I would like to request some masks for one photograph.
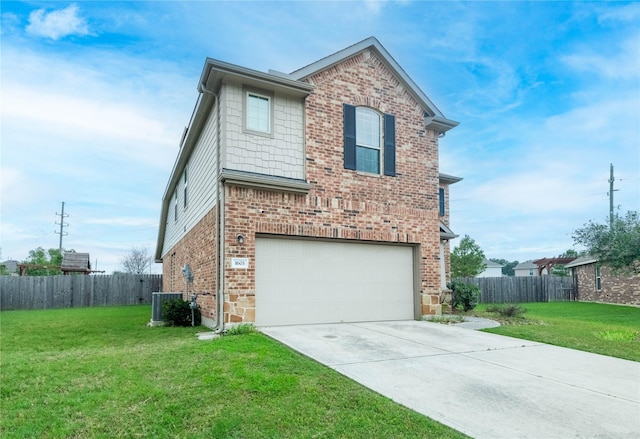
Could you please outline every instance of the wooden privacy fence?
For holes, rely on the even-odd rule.
[[[152,292],[162,291],[162,275],[140,275],[120,274],[118,275],[15,276],[0,276],[0,310],[13,310],[86,307],[116,305],[150,304],[152,300]]]
[[[566,301],[577,300],[573,277],[564,277],[545,275],[541,276],[517,277],[512,276],[477,278],[462,278],[454,279],[480,286],[481,293],[479,303],[511,303],[534,302]]]

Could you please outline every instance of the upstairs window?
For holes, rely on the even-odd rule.
[[[269,134],[271,133],[271,96],[247,91],[245,97],[246,118],[245,122],[247,130]]]
[[[439,215],[441,216],[445,216],[445,192],[444,188],[439,188]]]
[[[360,107],[344,104],[343,108],[344,126],[344,168],[353,170],[380,175],[380,170],[383,169],[384,175],[395,176],[395,116],[388,114],[381,114],[368,107]]]
[[[380,173],[380,156],[381,130],[380,115],[371,109],[364,107],[358,107],[356,110],[356,169],[360,171],[378,174]]]
[[[188,195],[187,186],[187,170],[186,167],[183,173],[183,182],[184,186],[183,191],[183,207],[186,208],[187,206]]]
[[[177,187],[176,190],[174,192],[174,221],[177,222],[178,218],[178,192]]]

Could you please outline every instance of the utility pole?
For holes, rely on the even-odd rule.
[[[609,191],[608,196],[609,194],[610,208],[610,230],[613,230],[614,224],[614,192],[617,191],[614,187],[614,168],[612,162],[610,165],[610,172],[609,187]]]
[[[56,215],[60,216],[61,221],[59,222],[54,223],[60,226],[60,231],[55,231],[55,233],[60,235],[59,246],[59,251],[62,256],[62,242],[63,236],[69,235],[66,233],[68,232],[64,232],[64,227],[68,227],[70,225],[64,221],[65,218],[69,216],[69,215],[64,213],[64,208],[65,202],[62,202],[61,214],[56,212]]]

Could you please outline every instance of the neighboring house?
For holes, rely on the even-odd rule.
[[[514,268],[514,274],[516,277],[531,276],[538,276],[549,273],[544,268],[541,273],[537,264],[531,261],[527,261],[518,264]]]
[[[483,263],[486,266],[484,270],[475,277],[502,277],[502,271],[503,265],[493,261],[484,258]]]
[[[4,265],[6,272],[12,275],[17,275],[18,265],[19,265],[19,261],[15,260],[7,260],[5,261],[0,263],[0,265]]]
[[[565,265],[565,268],[570,269],[572,273],[576,287],[578,300],[619,304],[640,305],[640,274],[613,274],[610,268],[600,265],[595,258],[588,256],[580,257]]]
[[[369,38],[291,73],[266,73],[207,58],[198,85],[199,96],[189,125],[183,134],[180,149],[163,197],[156,260],[163,263],[163,290],[196,293],[206,326],[252,321],[260,326],[309,323],[411,319],[441,312],[439,298],[449,276],[449,240],[457,236],[449,229],[449,186],[461,178],[439,173],[438,139],[459,123],[447,119],[375,38]]]

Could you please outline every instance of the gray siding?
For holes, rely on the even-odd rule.
[[[234,84],[225,84],[223,102],[226,111],[224,127],[225,133],[224,161],[223,168],[297,179],[305,179],[304,164],[304,108],[302,99],[275,94],[273,110],[273,136],[262,136],[243,132],[243,119],[244,115],[243,102],[244,91],[242,86]]]
[[[181,174],[176,190],[178,195],[178,220],[174,221],[174,194],[172,194],[171,202],[167,218],[164,243],[162,254],[164,255],[216,205],[217,199],[216,185],[218,178],[218,154],[217,149],[219,145],[218,114],[217,106],[214,106],[187,165],[187,206],[184,208],[184,180]]]

